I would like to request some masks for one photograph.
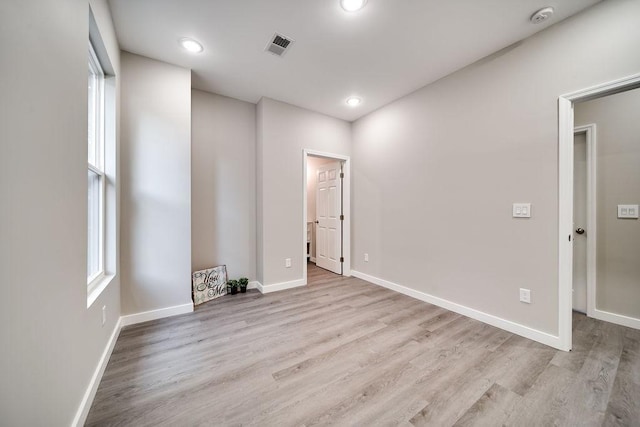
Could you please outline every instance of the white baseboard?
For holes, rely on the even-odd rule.
[[[259,286],[257,288],[260,292],[264,294],[284,290],[307,285],[305,279],[299,279],[294,281],[284,282],[268,285],[263,285],[258,283]]]
[[[626,316],[601,310],[595,309],[589,316],[599,320],[601,320],[620,325],[636,329],[640,329],[640,319],[630,317]]]
[[[439,306],[446,309],[502,329],[507,331],[541,343],[558,349],[562,349],[559,337],[523,325],[465,306],[419,291],[360,272],[352,270],[351,274],[356,277],[369,282],[392,290],[428,303]]]
[[[316,257],[310,257],[310,261],[314,263],[316,263]]]
[[[192,312],[195,310],[192,302],[185,304],[148,311],[129,315],[121,316],[121,323],[123,327],[130,325],[148,321],[182,314]]]
[[[257,281],[252,281],[248,283],[247,289],[259,289],[263,286]]]
[[[119,318],[109,339],[92,377],[83,397],[78,410],[72,422],[72,427],[79,427],[84,425],[103,375],[113,350],[122,327],[122,318]]]

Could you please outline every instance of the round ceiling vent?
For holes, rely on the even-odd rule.
[[[550,18],[553,14],[554,10],[552,7],[546,7],[541,9],[536,12],[530,17],[530,21],[534,24],[538,24],[543,22]]]

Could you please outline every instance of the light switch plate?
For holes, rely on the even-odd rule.
[[[530,218],[531,216],[531,203],[514,203],[513,205],[513,209],[512,214],[514,218]]]
[[[639,205],[618,205],[618,218],[633,219],[638,219],[639,217]]]

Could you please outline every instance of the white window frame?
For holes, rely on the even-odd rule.
[[[88,170],[98,175],[100,184],[99,223],[98,254],[98,270],[92,275],[87,274],[87,282],[89,294],[101,281],[105,275],[105,233],[106,177],[104,163],[104,154],[105,146],[104,142],[105,130],[105,106],[104,87],[105,73],[98,59],[91,42],[89,42],[89,46],[88,65],[90,69],[98,78],[94,109],[95,113],[94,134],[95,152],[95,165],[88,161]],[[88,252],[91,248],[87,247]]]

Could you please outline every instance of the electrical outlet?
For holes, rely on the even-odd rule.
[[[618,218],[623,218],[638,219],[639,217],[639,205],[618,205]]]
[[[531,216],[531,203],[513,203],[512,214],[513,218],[530,218]]]
[[[369,257],[368,253],[365,253],[364,256],[364,261],[367,262],[369,261]]]
[[[102,307],[102,326],[104,326],[106,322],[107,318],[106,305]]]
[[[286,260],[285,258],[285,267],[287,268],[291,268],[292,264],[291,262],[291,258],[287,258]]]
[[[520,301],[526,303],[530,304],[531,302],[531,291],[528,289],[520,288]]]

